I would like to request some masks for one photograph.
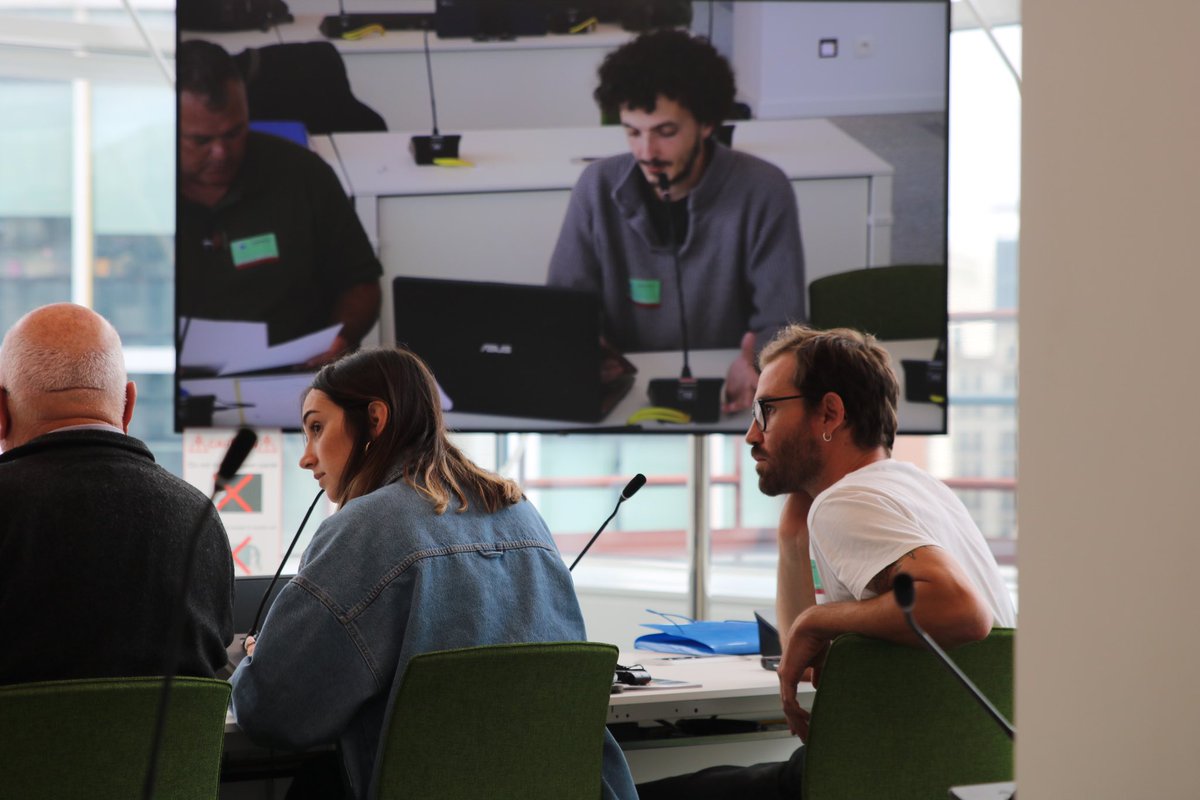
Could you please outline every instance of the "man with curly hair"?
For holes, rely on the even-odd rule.
[[[804,320],[804,265],[795,195],[785,173],[770,163],[720,144],[714,135],[732,110],[736,90],[732,68],[707,40],[676,29],[644,34],[607,56],[599,70],[599,85],[593,94],[605,117],[620,117],[631,152],[589,164],[575,186],[549,269],[549,284],[599,292],[604,310],[604,335],[609,344],[624,352],[680,350],[685,313],[690,348],[739,350],[727,371],[723,411],[731,414],[750,407],[757,382],[755,355],[785,323]]]

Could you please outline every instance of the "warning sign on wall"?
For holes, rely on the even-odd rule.
[[[282,432],[277,429],[259,429],[257,444],[236,475],[213,500],[228,534],[234,558],[235,574],[266,574],[274,571],[282,554]],[[232,429],[187,429],[184,435],[183,478],[206,494],[211,494],[217,469],[236,432]]]

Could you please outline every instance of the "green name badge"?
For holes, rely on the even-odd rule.
[[[279,252],[275,234],[268,233],[255,236],[234,240],[230,244],[232,258],[235,268],[240,269],[251,267],[264,262],[278,260]]]
[[[630,297],[636,305],[650,307],[658,307],[661,303],[661,281],[656,279],[634,279],[630,278]]]

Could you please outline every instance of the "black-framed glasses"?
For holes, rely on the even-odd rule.
[[[753,421],[757,423],[761,431],[765,433],[767,429],[767,422],[772,404],[790,400],[802,398],[805,395],[799,394],[795,394],[787,396],[767,397],[757,398],[752,408]]]

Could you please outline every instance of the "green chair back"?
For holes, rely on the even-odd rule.
[[[830,649],[814,703],[803,779],[805,800],[861,800],[866,797],[893,800],[927,800],[947,797],[951,786],[1013,780],[1013,745],[1007,736],[931,652],[851,634],[837,638]],[[1013,720],[1013,629],[995,629],[985,640],[950,650],[950,656],[1007,719]]]
[[[55,681],[0,686],[0,796],[33,800],[129,800],[141,797],[156,723],[162,680],[156,676]],[[160,750],[155,797],[173,800],[211,800],[217,798],[225,721],[231,688],[227,681],[205,678],[177,677],[173,681],[164,736]]]
[[[447,800],[487,797],[497,799],[596,800],[600,797],[603,742],[609,699],[618,650],[614,645],[580,642],[484,646],[420,654],[408,663],[392,708],[379,756],[377,796],[383,800],[402,797]]]
[[[820,329],[847,327],[872,334],[881,340],[940,339],[946,335],[947,315],[947,273],[945,265],[899,265],[884,267],[874,267],[835,274],[814,280],[809,287],[810,325]]]

